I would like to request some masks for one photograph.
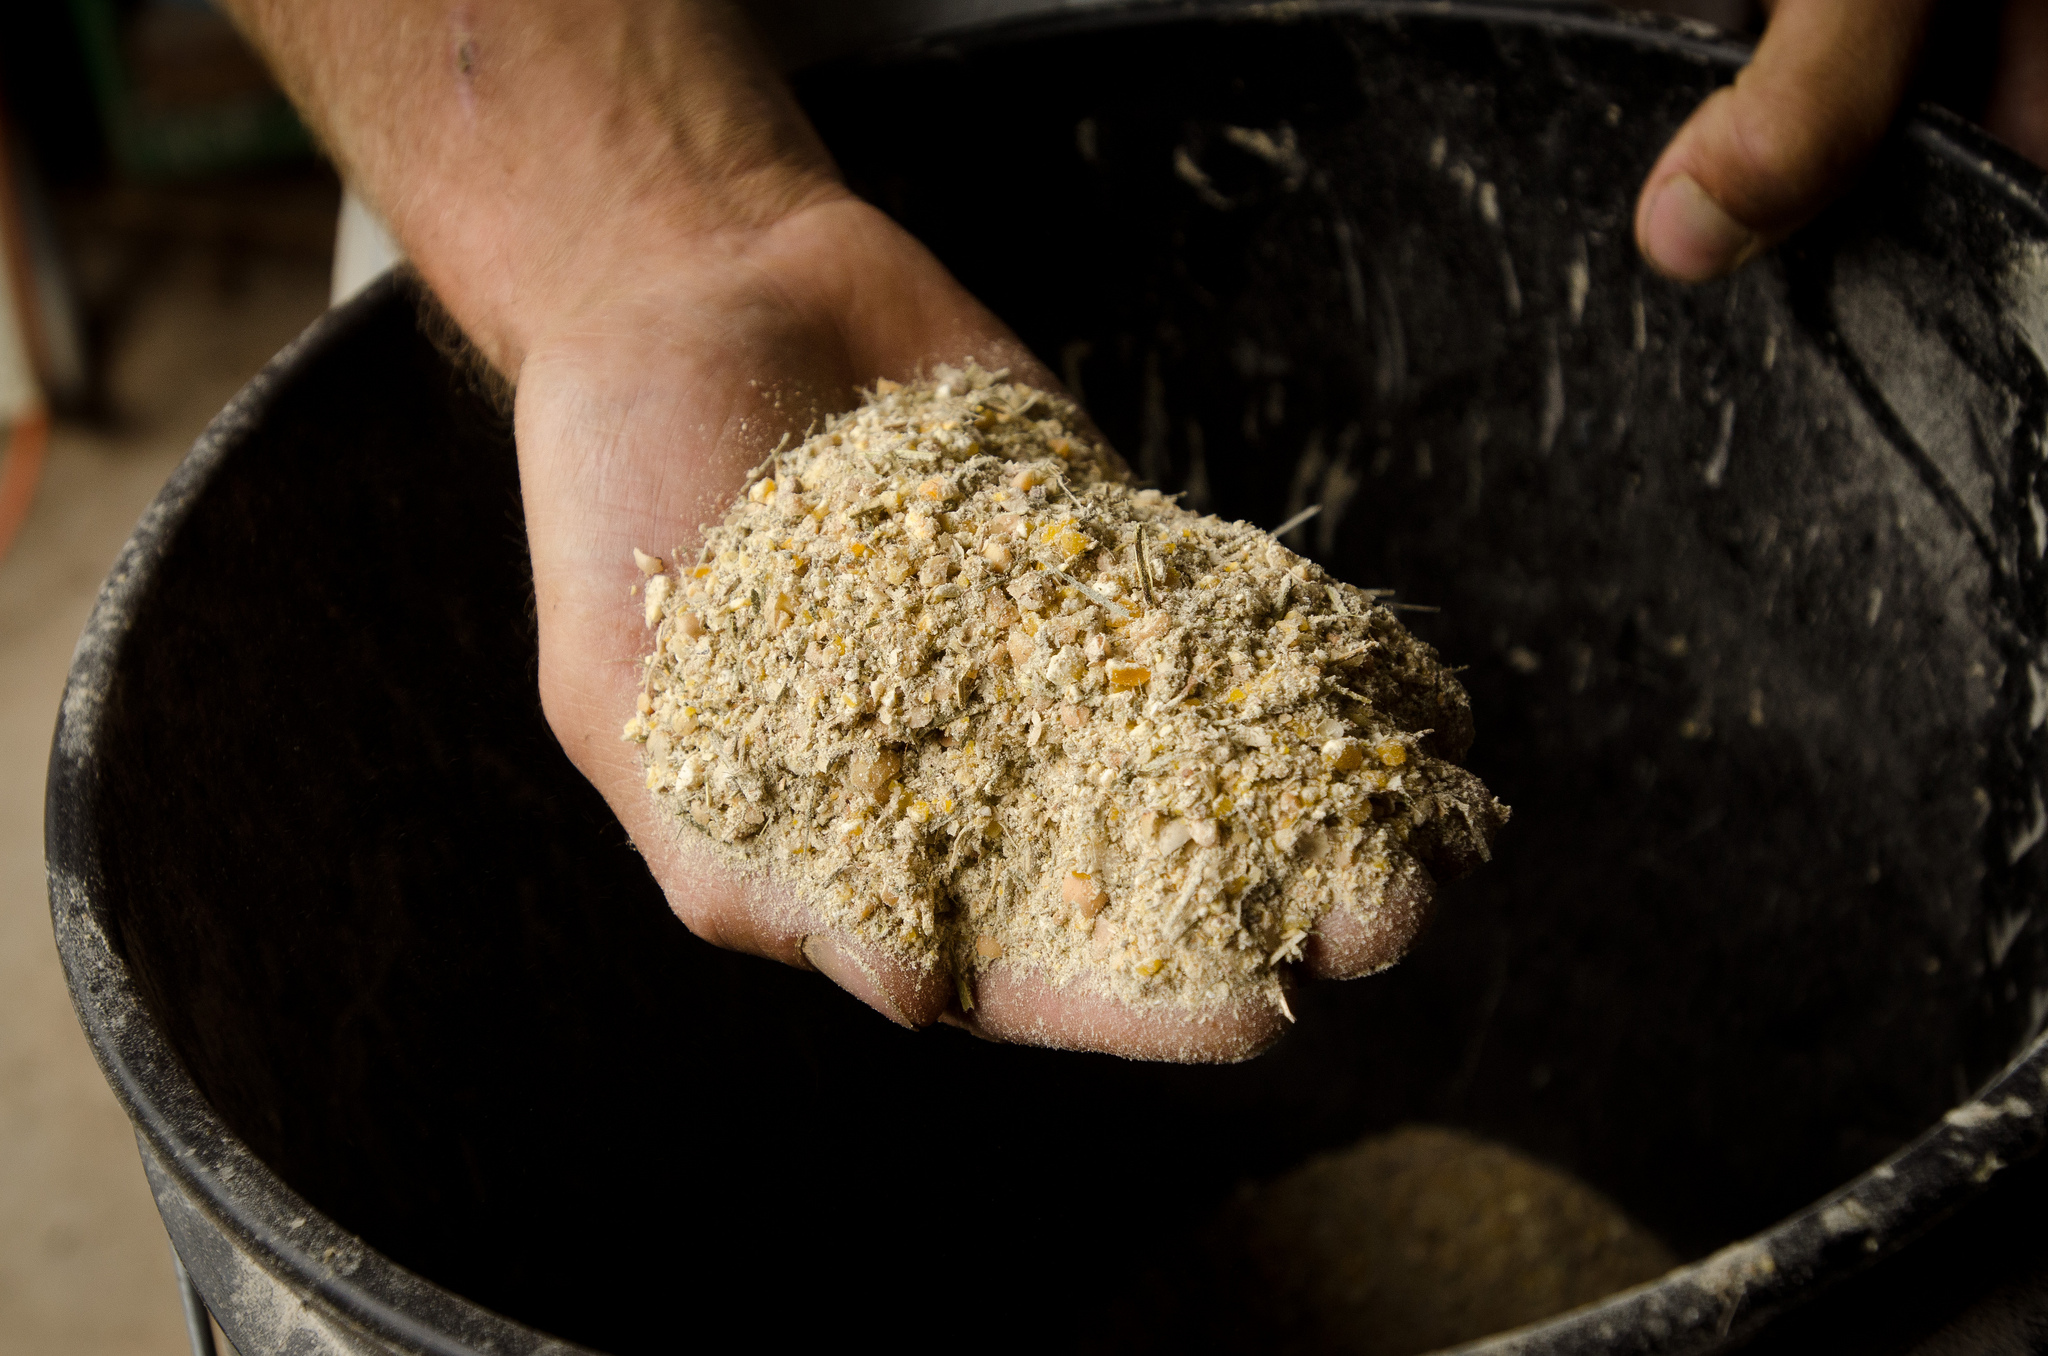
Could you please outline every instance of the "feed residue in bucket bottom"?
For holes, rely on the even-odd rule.
[[[1275,1181],[1248,1189],[1229,1205],[1209,1233],[1215,1273],[1234,1282],[1216,1288],[1242,1349],[1355,1356],[1412,1356],[1524,1325],[1656,1278],[1679,1263],[1667,1247],[1588,1183],[1506,1146],[1451,1128],[1411,1124],[1317,1157]]]

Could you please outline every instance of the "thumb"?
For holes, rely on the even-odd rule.
[[[1652,267],[1676,280],[1699,283],[1732,271],[1806,222],[1832,199],[1889,127],[1916,64],[1934,0],[1780,0],[1752,59],[1731,84],[1708,97],[1678,132],[1653,168],[1638,201],[1635,226],[1638,246]]]
[[[1998,64],[1984,120],[1987,129],[2037,164],[2048,169],[2048,0],[2009,0],[2003,16]]]

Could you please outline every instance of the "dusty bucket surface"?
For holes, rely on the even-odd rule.
[[[712,950],[687,936],[538,715],[529,586],[509,437],[417,332],[407,300],[386,287],[321,321],[216,420],[128,545],[81,645],[52,756],[49,846],[56,931],[88,1033],[133,1117],[167,1223],[207,1297],[243,1351],[648,1351],[743,1317],[780,1342],[903,1332],[907,1345],[1201,1346],[1217,1340],[1197,1236],[1239,1184],[1404,1122],[1460,1125],[1572,1171],[1697,1262],[1650,1286],[1487,1345],[1493,1351],[1688,1351],[1783,1340],[1933,1273],[1915,1235],[1982,1196],[1936,1243],[1961,1257],[1996,1205],[2040,1195],[2028,1158],[2048,1131],[2042,774],[2048,222],[2041,179],[1964,125],[1930,112],[1906,124],[1860,191],[1788,248],[1732,281],[1688,292],[1648,275],[1629,244],[1631,193],[1665,136],[1740,54],[1682,30],[1476,5],[1147,10],[969,31],[810,73],[801,90],[854,184],[916,232],[1068,379],[1138,469],[1207,509],[1266,523],[1324,504],[1295,541],[1344,577],[1441,610],[1407,617],[1467,674],[1480,732],[1473,765],[1518,811],[1493,866],[1448,894],[1435,932],[1390,975],[1303,993],[1300,1029],[1267,1057],[1229,1070],[1153,1067],[895,1031],[816,978]],[[1874,1263],[1871,1275],[1781,1322],[1795,1303]]]

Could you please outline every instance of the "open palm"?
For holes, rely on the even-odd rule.
[[[699,936],[720,945],[821,971],[893,1020],[920,1027],[945,1017],[956,986],[947,972],[919,970],[825,928],[792,893],[763,877],[738,877],[677,826],[647,791],[635,746],[619,737],[641,685],[640,660],[650,645],[630,589],[640,578],[631,551],[694,550],[698,525],[719,517],[750,469],[786,434],[799,436],[817,416],[852,405],[859,386],[968,357],[1050,388],[1052,377],[926,251],[873,209],[844,196],[805,208],[762,233],[742,235],[627,295],[602,299],[529,355],[522,369],[515,421],[539,608],[542,703],[558,738],[626,825],[678,915]],[[1131,1011],[1075,989],[1052,991],[1030,973],[998,969],[980,977],[974,1028],[997,1038],[1182,1060],[1238,1059],[1271,1043],[1282,1020],[1260,999],[1207,1019]]]

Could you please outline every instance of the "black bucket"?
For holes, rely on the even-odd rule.
[[[417,331],[409,301],[389,284],[322,320],[216,419],[127,545],[79,649],[50,766],[49,857],[57,935],[84,1024],[134,1122],[166,1222],[207,1300],[243,1352],[669,1350],[707,1329],[777,1345],[863,1338],[914,1348],[1061,1346],[1131,1351],[1212,1345],[1192,1239],[1236,1186],[1401,1122],[1451,1123],[1517,1146],[1594,1184],[1697,1263],[1603,1304],[1482,1345],[1484,1351],[1687,1352],[1913,1332],[2042,1254],[2001,1249],[2048,1194],[2030,1157],[2048,1129],[2042,758],[2048,711],[2048,531],[2041,442],[2048,422],[2048,219],[2042,177],[1969,126],[1930,110],[1903,124],[1857,192],[1789,246],[1732,280],[1688,291],[1648,274],[1630,243],[1633,192],[1666,136],[1743,53],[1685,28],[1484,5],[1361,4],[1126,11],[958,33],[807,75],[800,89],[853,182],[925,240],[1071,384],[1139,471],[1218,513],[1269,524],[1321,502],[1295,543],[1352,581],[1442,609],[1408,619],[1466,673],[1480,732],[1472,764],[1517,812],[1492,865],[1447,894],[1436,930],[1391,974],[1302,992],[1299,1029],[1268,1056],[1230,1069],[1149,1066],[895,1030],[819,978],[708,948],[676,923],[613,819],[556,748],[537,710],[530,585],[508,432]]]

